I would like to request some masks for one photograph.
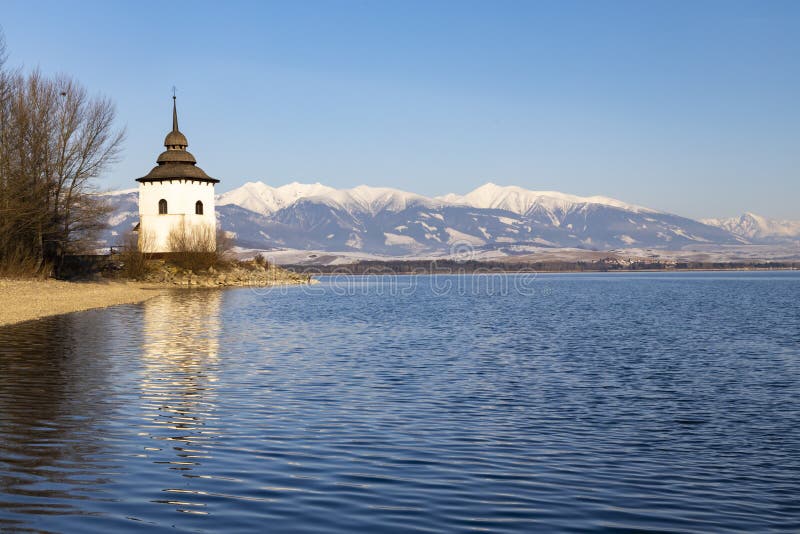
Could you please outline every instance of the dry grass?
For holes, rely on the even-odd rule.
[[[228,254],[230,247],[230,241],[223,232],[215,232],[211,226],[203,225],[196,226],[184,226],[174,229],[169,236],[169,247],[172,251],[169,256],[169,262],[183,269],[197,272],[206,270],[211,267],[220,268],[229,265]]]
[[[8,252],[0,257],[0,277],[9,278],[39,279],[46,278],[52,269],[48,266],[43,267],[38,259],[32,254],[19,248]]]
[[[141,251],[146,250],[150,250],[153,237],[148,233],[139,233],[129,232],[123,238],[123,249],[120,258],[123,265],[123,269],[122,273],[125,278],[136,280],[143,280],[149,271],[149,262],[153,254]]]

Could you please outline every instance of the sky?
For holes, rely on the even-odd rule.
[[[467,192],[486,182],[582,195],[602,195],[695,218],[739,215],[747,210],[774,218],[800,219],[800,1],[685,0],[653,1],[487,0],[220,2],[39,2],[0,0],[0,25],[6,37],[10,66],[72,75],[93,93],[110,97],[116,104],[119,125],[127,131],[123,157],[98,182],[106,189],[129,188],[154,165],[171,124],[172,86],[177,87],[180,126],[200,167],[220,180],[220,193],[258,179],[275,186],[294,181],[346,188],[363,184],[401,189],[431,196]]]

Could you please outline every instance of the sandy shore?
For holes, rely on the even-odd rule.
[[[202,276],[193,275],[169,281],[155,282],[114,281],[72,282],[52,280],[18,280],[0,279],[0,327],[7,325],[49,316],[123,304],[139,303],[168,291],[205,287],[210,287],[219,289],[237,287],[258,287],[313,284],[317,281],[283,271],[277,274],[270,271],[255,273],[234,270],[229,279],[223,282],[212,280],[208,275]]]
[[[116,305],[141,302],[161,293],[162,289],[157,286],[133,282],[68,282],[52,280],[0,280],[0,326],[16,323],[48,316]]]

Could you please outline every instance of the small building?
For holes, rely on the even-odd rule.
[[[179,131],[175,96],[173,96],[173,120],[172,131],[167,134],[164,143],[166,150],[157,157],[157,165],[146,176],[136,179],[139,184],[139,247],[143,252],[162,253],[183,250],[213,250],[216,246],[215,184],[220,181],[209,176],[197,165],[194,156],[186,150],[188,142],[184,134]]]

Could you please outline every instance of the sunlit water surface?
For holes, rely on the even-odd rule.
[[[800,273],[750,273],[561,275],[529,277],[428,277],[327,279],[313,288],[179,292],[144,303],[67,315],[0,329],[0,530],[122,532],[134,530],[324,532],[606,530],[695,531],[800,531]]]

